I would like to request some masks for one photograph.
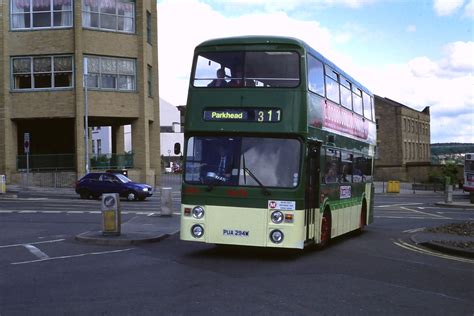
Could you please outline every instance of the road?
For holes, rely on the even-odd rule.
[[[354,234],[337,239],[326,250],[284,251],[254,248],[220,247],[180,241],[176,235],[158,243],[136,246],[98,246],[75,241],[74,236],[84,231],[101,229],[100,202],[80,200],[75,196],[57,198],[53,194],[0,201],[0,315],[34,314],[39,315],[118,315],[247,314],[306,315],[310,314],[459,315],[472,315],[474,311],[474,260],[449,256],[421,248],[410,241],[409,235],[424,227],[436,226],[457,221],[474,220],[474,209],[451,208],[446,209],[433,205],[443,197],[431,194],[403,195],[377,195],[375,209],[375,222],[360,235]],[[159,202],[158,196],[144,202],[123,202],[125,221],[134,216],[146,216],[155,211]]]

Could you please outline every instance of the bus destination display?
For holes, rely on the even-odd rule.
[[[203,117],[205,121],[228,121],[251,122],[281,122],[281,110],[273,108],[258,108],[256,109],[220,109],[204,110]]]

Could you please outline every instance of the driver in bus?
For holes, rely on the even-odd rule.
[[[226,150],[223,145],[219,145],[218,149],[219,157],[218,165],[217,170],[217,175],[226,179],[226,180],[230,179],[233,164],[232,157]]]
[[[219,68],[216,73],[216,76],[217,78],[211,81],[208,85],[208,87],[225,87],[227,86],[227,82],[225,80],[225,72],[224,68]]]

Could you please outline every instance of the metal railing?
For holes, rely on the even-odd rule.
[[[95,155],[91,157],[90,162],[90,169],[130,169],[134,167],[134,158],[133,153],[128,153],[126,154],[111,154]]]
[[[76,166],[75,160],[76,154],[45,154],[33,155],[29,154],[29,168],[31,171],[52,170],[75,170]],[[27,170],[27,155],[17,155],[17,171]]]
[[[32,155],[30,154],[28,158],[29,160],[29,167],[30,171],[48,171],[71,170],[76,170],[76,154],[44,154]],[[129,169],[134,167],[133,153],[128,153],[126,154],[113,154],[95,155],[90,158],[90,169]],[[27,155],[17,155],[17,171],[26,171],[27,167]]]

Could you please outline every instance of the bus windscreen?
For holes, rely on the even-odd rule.
[[[205,184],[235,186],[256,186],[288,188],[297,187],[299,180],[301,142],[296,139],[264,138],[257,137],[190,137],[187,144],[186,161],[184,180],[190,184]]]
[[[260,51],[238,52],[209,52],[200,54],[197,56],[193,81],[194,87],[225,88],[254,87],[258,88],[273,87],[297,87],[300,82],[300,78],[299,53],[288,51]]]

